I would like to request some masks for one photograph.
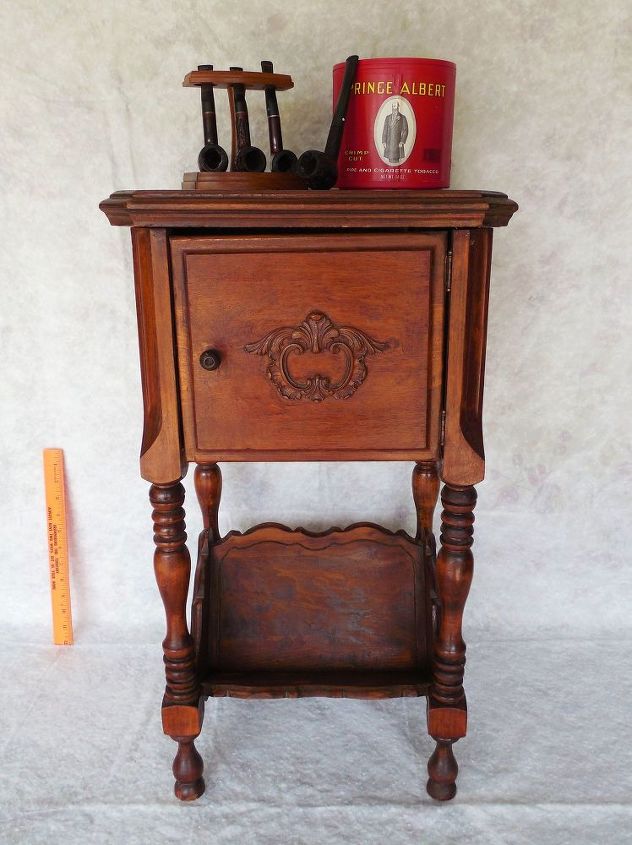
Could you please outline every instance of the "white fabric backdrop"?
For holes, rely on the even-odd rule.
[[[575,2],[406,0],[395,4],[254,0],[249,3],[90,0],[49,3],[20,0],[2,8],[0,124],[2,335],[0,470],[6,488],[0,521],[3,631],[7,641],[46,645],[50,634],[41,449],[52,444],[66,450],[71,518],[73,607],[78,644],[126,641],[155,643],[157,676],[164,618],[151,567],[152,544],[147,486],[137,475],[142,419],[129,231],[110,227],[96,205],[115,188],[177,188],[182,172],[194,168],[201,137],[198,94],[179,86],[183,75],[199,63],[256,65],[265,57],[293,75],[296,88],[280,97],[286,145],[298,151],[324,142],[330,104],[331,66],[348,54],[434,56],[458,63],[452,187],[503,190],[521,204],[508,230],[496,230],[490,316],[485,416],[488,477],[480,486],[475,538],[475,581],[466,612],[466,637],[489,639],[546,638],[550,633],[574,638],[630,634],[632,521],[630,517],[632,376],[631,102],[632,81],[630,4],[625,0]],[[224,465],[223,531],[271,519],[318,529],[366,518],[411,530],[413,517],[408,464]],[[252,101],[253,138],[266,146],[262,104]],[[192,549],[201,524],[193,496],[188,521]],[[226,110],[221,102],[220,125],[226,129]]]
[[[0,155],[4,236],[0,260],[3,287],[2,474],[6,487],[2,524],[3,620],[21,638],[46,641],[49,623],[40,449],[53,444],[66,449],[72,526],[74,614],[80,638],[123,636],[126,627],[154,641],[163,625],[151,567],[151,535],[147,489],[136,471],[142,419],[128,229],[111,229],[96,205],[114,189],[178,187],[182,171],[194,168],[201,134],[198,92],[179,87],[185,72],[204,61],[255,67],[263,55],[294,75],[296,88],[280,98],[287,145],[299,151],[324,140],[330,107],[331,65],[349,53],[427,55],[452,59],[458,66],[453,187],[501,189],[520,202],[520,210],[507,230],[496,230],[490,318],[485,418],[488,477],[478,490],[475,584],[467,611],[467,626],[518,634],[557,628],[573,632],[629,626],[628,602],[632,591],[632,523],[625,493],[632,477],[630,418],[632,377],[630,191],[630,3],[570,2],[400,3],[393,6],[253,0],[246,3],[93,2],[45,4],[24,0],[4,9]],[[265,518],[320,527],[366,518],[409,529],[413,524],[408,465],[226,466],[221,526],[243,528]],[[253,100],[254,140],[266,145],[263,108]],[[192,503],[189,534],[195,537],[201,522]]]

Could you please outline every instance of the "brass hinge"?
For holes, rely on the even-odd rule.
[[[440,445],[444,447],[445,441],[445,437],[446,415],[446,411],[444,408],[441,413],[440,434]]]
[[[451,249],[446,252],[445,263],[445,286],[446,292],[450,292],[451,288],[452,268],[452,258],[453,254]]]

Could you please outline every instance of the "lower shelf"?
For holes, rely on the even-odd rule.
[[[349,671],[315,672],[218,672],[201,682],[204,697],[270,698],[329,697],[371,699],[417,696],[427,695],[431,680],[418,670],[387,672],[353,672]]]
[[[192,615],[192,628],[198,672],[202,678],[213,679],[211,695],[383,695],[419,695],[418,680],[430,671],[432,636],[432,563],[423,543],[402,532],[391,532],[379,526],[364,523],[317,534],[276,524],[259,525],[244,534],[232,532],[212,545],[201,538]]]

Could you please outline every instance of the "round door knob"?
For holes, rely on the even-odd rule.
[[[215,349],[208,349],[203,352],[200,357],[200,363],[203,368],[210,371],[213,371],[219,368],[221,361],[221,355],[219,351]]]

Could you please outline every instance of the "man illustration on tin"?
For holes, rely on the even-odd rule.
[[[394,100],[391,113],[385,117],[382,135],[382,143],[384,146],[384,157],[392,164],[399,164],[401,160],[405,158],[404,146],[408,135],[408,122],[405,116],[399,110],[399,104],[398,100]]]

